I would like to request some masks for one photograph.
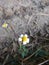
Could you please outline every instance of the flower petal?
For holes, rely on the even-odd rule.
[[[28,37],[28,35],[26,33],[24,36]]]
[[[28,43],[24,42],[23,41],[23,45],[26,45]]]
[[[20,36],[22,39],[23,35],[23,34],[21,34]]]
[[[29,43],[29,37],[27,40],[27,43]]]
[[[19,38],[18,41],[22,41],[22,38]]]

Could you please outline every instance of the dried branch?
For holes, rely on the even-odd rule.
[[[43,62],[37,65],[42,65],[48,62],[49,62],[49,60],[47,60]]]
[[[3,63],[3,65],[5,65],[5,64],[7,61],[8,60],[9,54],[8,54],[5,59]]]

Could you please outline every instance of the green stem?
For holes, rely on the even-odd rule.
[[[22,46],[20,42],[20,48],[21,50],[21,46]]]

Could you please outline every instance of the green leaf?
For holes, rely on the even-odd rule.
[[[40,50],[35,54],[36,58],[38,56],[45,56],[49,55],[49,53],[46,51],[41,49],[42,50]]]
[[[0,65],[2,65],[2,63],[0,63]]]
[[[23,59],[28,53],[28,49],[23,45],[22,44],[21,49],[19,47],[19,50],[18,50],[20,54],[22,57]]]
[[[22,56],[23,59],[25,55],[25,54],[23,51]]]

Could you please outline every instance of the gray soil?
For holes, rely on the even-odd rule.
[[[49,35],[49,25],[48,27],[49,23],[49,0],[0,0],[0,37],[1,39],[0,40],[2,40],[6,37],[14,37],[14,34],[10,27],[10,26],[11,25],[15,31],[15,32],[17,36],[16,38],[21,34],[27,32],[29,30],[31,35],[33,36],[34,35],[39,31],[41,30],[41,34],[43,35],[47,32],[44,31],[46,30]],[[2,24],[5,22],[6,22],[10,24],[9,26],[7,27],[9,28],[4,29],[6,28],[2,28]]]

